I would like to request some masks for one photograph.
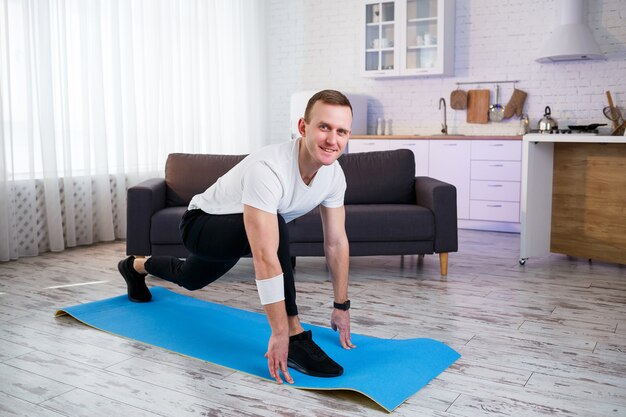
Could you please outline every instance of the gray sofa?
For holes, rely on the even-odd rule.
[[[346,217],[346,229],[350,245],[350,256],[428,254],[439,253],[441,274],[447,275],[447,254],[458,250],[457,229],[456,190],[454,186],[429,177],[415,177],[415,165],[413,153],[409,150],[394,150],[343,155],[339,160],[346,177],[347,187],[345,199]],[[179,221],[193,195],[201,193],[246,155],[233,155],[170,154],[167,159],[164,178],[150,179],[128,189],[127,208],[127,254],[136,256],[165,255],[185,257],[189,254],[182,244],[179,231]],[[297,256],[323,256],[323,237],[319,208],[289,223],[290,247],[294,265]]]

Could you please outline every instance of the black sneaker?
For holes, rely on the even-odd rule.
[[[312,339],[312,333],[310,330],[290,337],[288,357],[288,366],[305,374],[317,377],[336,377],[343,374],[343,368],[327,355]]]
[[[129,300],[135,302],[147,302],[151,301],[151,294],[145,283],[145,278],[147,274],[140,274],[134,269],[133,264],[135,258],[134,256],[130,256],[118,262],[118,269],[125,281],[126,281]]]

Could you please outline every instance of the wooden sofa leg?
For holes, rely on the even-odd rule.
[[[439,253],[440,265],[441,275],[443,276],[447,276],[448,268],[448,254],[447,252],[445,253]]]

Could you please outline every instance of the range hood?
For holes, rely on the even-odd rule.
[[[587,0],[559,0],[558,7],[558,13],[560,17],[560,25],[557,26],[548,40],[543,47],[536,61],[539,62],[553,62],[586,60],[604,60],[605,58],[593,36],[592,32],[586,24],[587,16]]]

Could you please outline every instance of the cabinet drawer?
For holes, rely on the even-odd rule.
[[[351,153],[378,151],[389,150],[389,140],[380,140],[350,140],[348,146],[348,152]]]
[[[504,141],[488,140],[472,140],[471,158],[474,160],[506,160],[521,161],[521,141],[516,141],[508,140]]]
[[[513,202],[482,201],[478,200],[472,200],[470,203],[470,219],[479,220],[513,222],[519,222],[519,203]]]
[[[471,183],[470,199],[475,200],[505,201],[512,202],[520,202],[520,182],[483,181],[472,180]]]
[[[515,161],[471,161],[471,180],[486,180],[509,181],[521,181],[521,162]]]

